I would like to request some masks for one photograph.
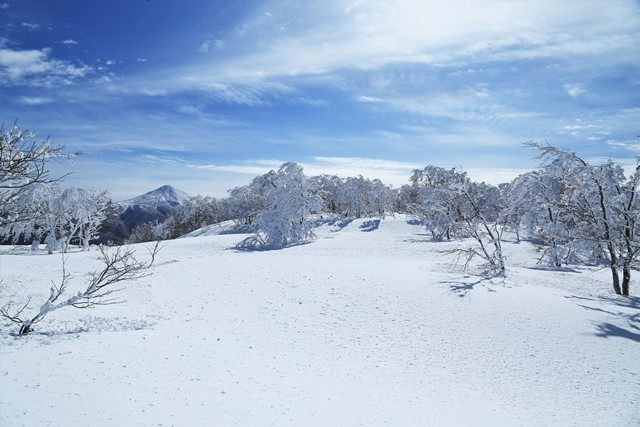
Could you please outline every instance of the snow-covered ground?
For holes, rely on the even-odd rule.
[[[462,243],[429,243],[422,228],[399,218],[373,223],[361,219],[345,224],[319,227],[317,241],[277,251],[249,252],[232,249],[245,235],[218,233],[216,226],[198,236],[166,242],[151,276],[128,284],[121,294],[127,303],[88,310],[66,309],[50,314],[29,337],[12,336],[15,326],[0,321],[0,425],[368,425],[372,424],[411,425],[493,424],[518,425],[638,425],[640,418],[640,302],[636,299],[613,298],[607,271],[594,269],[554,272],[534,268],[536,254],[530,244],[506,244],[510,268],[506,279],[487,280],[457,271],[443,250]],[[5,248],[0,258],[0,273],[3,280],[2,300],[21,300],[34,293],[34,302],[47,294],[50,278],[59,279],[60,256],[34,255]],[[95,253],[71,253],[67,263],[79,287],[86,272],[100,267]]]

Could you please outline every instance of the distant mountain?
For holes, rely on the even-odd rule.
[[[173,205],[179,205],[185,202],[185,201],[191,197],[186,193],[176,189],[169,185],[165,185],[139,196],[119,202],[118,205],[126,207],[135,205],[146,206],[155,206],[166,203]]]
[[[162,222],[168,218],[175,209],[177,207],[185,203],[191,197],[186,193],[178,190],[169,185],[163,186],[139,196],[119,202],[118,204],[121,210],[120,217],[124,225],[129,231],[141,224],[152,222]]]

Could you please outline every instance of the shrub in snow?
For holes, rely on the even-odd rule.
[[[19,326],[18,335],[26,335],[33,330],[34,325],[44,319],[49,313],[65,307],[86,308],[97,306],[114,304],[122,302],[112,296],[121,289],[113,287],[116,283],[142,278],[150,274],[145,271],[151,267],[160,248],[158,242],[150,251],[150,262],[141,262],[136,259],[132,250],[119,248],[111,252],[101,246],[101,256],[104,266],[100,271],[91,273],[89,282],[85,289],[74,294],[65,299],[64,295],[72,277],[66,270],[64,257],[62,265],[62,278],[59,285],[53,283],[48,297],[33,314],[25,317],[23,313],[29,308],[30,299],[16,310],[11,310],[14,304],[10,303],[0,309],[0,315]]]
[[[39,252],[39,246],[40,242],[36,239],[34,239],[31,244],[31,250],[34,254],[35,253]]]
[[[59,250],[60,246],[58,241],[55,236],[56,235],[50,234],[45,238],[45,247],[48,253],[48,254],[52,254],[55,251]]]
[[[319,196],[312,194],[310,187],[301,167],[294,163],[284,163],[277,172],[268,174],[269,188],[265,191],[266,206],[258,212],[256,220],[256,234],[254,238],[265,248],[277,248],[297,243],[313,237],[312,225],[308,218],[311,213],[318,212],[322,207],[322,200]]]

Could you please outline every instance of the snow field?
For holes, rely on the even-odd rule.
[[[442,250],[466,243],[428,243],[423,229],[401,217],[384,219],[372,232],[365,220],[355,220],[344,227],[320,226],[316,242],[275,251],[237,251],[232,247],[246,235],[214,234],[167,241],[151,276],[128,284],[121,294],[127,303],[88,310],[63,309],[42,321],[31,336],[14,337],[14,325],[0,324],[0,425],[18,425],[394,425],[636,425],[640,416],[640,336],[637,299],[613,298],[607,270],[547,271],[533,268],[537,254],[529,244],[504,244],[509,270],[506,279],[485,279],[457,271]],[[1,298],[20,300],[33,292],[35,301],[47,294],[50,278],[59,279],[60,256],[5,253],[0,256],[0,272],[4,285]],[[84,273],[100,267],[95,253],[70,253],[67,264],[80,288]]]

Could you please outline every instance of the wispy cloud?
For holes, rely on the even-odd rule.
[[[407,162],[391,161],[380,159],[356,157],[329,157],[317,156],[307,161],[298,162],[303,168],[307,175],[333,174],[343,177],[362,175],[371,179],[380,179],[384,182],[398,187],[408,183],[410,175],[414,169],[423,168],[425,164]],[[271,170],[275,170],[285,161],[274,159],[260,159],[226,164],[207,164],[201,165],[191,164],[187,167],[220,172],[224,172],[254,176],[264,174]],[[466,170],[472,178],[494,184],[507,182],[527,170],[512,168],[473,168]]]
[[[79,43],[74,39],[69,38],[62,41],[61,43],[65,45],[76,45]]]
[[[40,24],[33,22],[22,22],[21,25],[23,27],[30,31],[34,31],[39,29],[40,28]]]
[[[638,137],[634,140],[607,140],[607,144],[613,147],[627,150],[635,152],[640,152],[640,136],[636,136]]]
[[[80,11],[43,10],[30,16],[22,13],[3,37],[24,37],[16,41],[0,37],[0,91],[6,116],[19,111],[21,122],[53,134],[59,143],[89,153],[84,178],[93,185],[95,170],[109,160],[146,185],[159,179],[158,185],[188,177],[190,188],[231,188],[280,165],[285,160],[300,161],[308,174],[335,173],[345,176],[361,174],[398,185],[406,183],[411,170],[427,162],[448,167],[463,166],[476,179],[494,182],[506,181],[536,161],[518,143],[533,137],[599,157],[636,155],[635,129],[628,126],[640,118],[638,105],[640,58],[636,40],[640,39],[640,4],[635,1],[491,1],[441,2],[390,0],[375,1],[285,2],[268,0],[254,4],[238,3],[236,14],[182,3],[174,25],[148,29],[152,44],[121,30],[135,21],[135,16],[105,14],[107,37],[96,37]],[[21,21],[54,22],[68,22],[63,33],[26,30]],[[125,180],[105,174],[102,183],[118,181],[129,192]],[[157,5],[159,12],[173,10],[169,3]],[[28,86],[48,86],[37,91]],[[97,9],[121,6],[96,5]],[[77,39],[83,49],[73,47]]]
[[[633,61],[640,62],[634,52],[640,34],[639,5],[625,1],[609,2],[605,8],[594,2],[556,1],[551,8],[546,1],[519,2],[516,8],[510,2],[476,1],[466,3],[463,9],[458,2],[319,2],[296,6],[290,3],[267,2],[225,39],[214,39],[202,41],[198,50],[204,53],[216,48],[251,45],[253,49],[241,49],[223,58],[207,55],[190,64],[186,64],[142,77],[149,90],[171,92],[190,89],[203,90],[206,86],[220,84],[230,85],[339,72],[343,70],[371,70],[394,64],[426,64],[434,66],[541,58],[566,60],[570,58],[589,56],[606,57],[608,62]],[[584,28],[591,29],[587,35]]]
[[[493,99],[486,88],[467,88],[461,90],[446,92],[419,94],[403,94],[393,95],[386,99],[377,99],[377,102],[384,102],[389,107],[399,110],[404,110],[431,117],[444,118],[465,122],[497,123],[509,120],[536,117],[539,113],[532,111],[522,111],[504,104],[501,100]]]
[[[52,98],[45,97],[29,96],[24,96],[20,97],[20,102],[25,105],[33,105],[31,106],[47,104],[53,102]]]
[[[219,50],[225,47],[225,43],[223,40],[219,39],[214,39],[212,40],[207,40],[201,43],[201,44],[198,49],[199,52],[203,52],[204,53],[209,52],[210,49],[214,48]]]
[[[578,83],[573,83],[569,84],[565,84],[563,87],[566,93],[571,97],[575,99],[576,99],[581,95],[585,93],[586,91],[582,85]]]
[[[47,48],[42,49],[20,50],[16,50],[4,47],[0,47],[0,84],[29,84],[37,86],[50,86],[56,84],[67,84],[77,78],[85,76],[91,71],[90,67],[82,64],[78,65],[67,61],[56,59],[51,57],[51,49]]]
[[[8,3],[4,2],[5,3],[0,3],[0,10],[5,10],[9,8],[11,6]]]

